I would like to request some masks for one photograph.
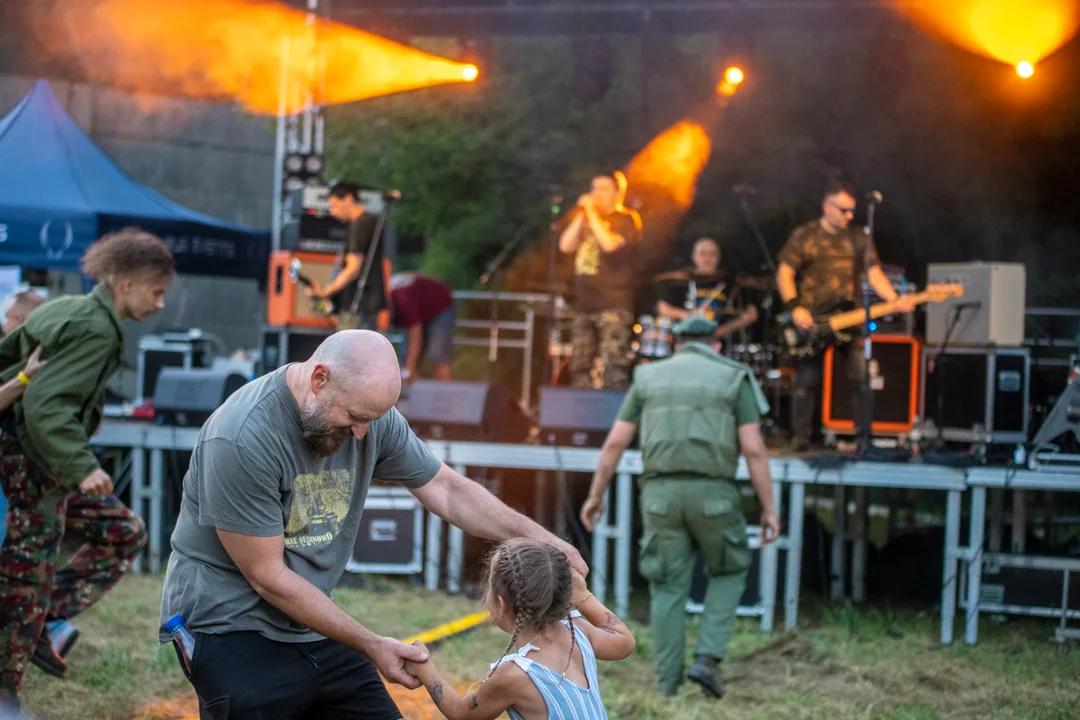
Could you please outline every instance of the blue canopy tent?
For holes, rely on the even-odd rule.
[[[158,235],[172,248],[179,273],[250,278],[265,283],[270,245],[269,232],[223,221],[180,206],[131,178],[97,147],[67,113],[46,81],[40,79],[28,95],[0,123],[0,264],[77,272],[83,251],[101,235],[128,226],[136,226]]]

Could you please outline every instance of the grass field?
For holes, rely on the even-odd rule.
[[[651,643],[645,627],[631,622],[639,643],[637,653],[625,662],[601,665],[602,692],[612,719],[680,718],[684,720],[714,720],[890,718],[913,720],[936,718],[1023,718],[1033,720],[1063,720],[1080,716],[1080,649],[1061,649],[1050,641],[1052,621],[1011,621],[1008,625],[983,624],[980,647],[940,647],[937,642],[938,624],[936,615],[820,607],[805,610],[798,633],[763,636],[751,621],[742,621],[725,668],[730,693],[721,704],[705,699],[698,688],[686,686],[674,700],[652,694]],[[76,622],[83,636],[69,657],[69,679],[57,681],[31,668],[22,695],[25,708],[48,720],[105,719],[175,720],[197,717],[190,689],[169,646],[159,647],[156,640],[161,577],[129,577],[104,601]],[[375,631],[402,638],[477,610],[476,604],[462,597],[435,596],[399,583],[379,580],[372,590],[342,589],[334,595],[344,608]],[[504,648],[508,638],[495,628],[487,626],[443,644],[433,652],[441,668],[463,689],[480,679]],[[407,718],[439,717],[422,691],[411,693],[398,688],[393,692]]]

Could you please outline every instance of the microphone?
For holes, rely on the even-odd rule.
[[[391,190],[383,193],[383,199],[386,201],[399,201],[402,197],[401,191],[397,190]]]
[[[740,195],[756,195],[756,190],[749,182],[742,182],[732,188],[733,193]]]
[[[878,204],[882,203],[883,199],[881,192],[877,191],[870,191],[866,196],[868,201],[874,204]]]
[[[954,311],[958,313],[967,310],[977,310],[981,309],[982,301],[969,301],[971,302],[961,303],[954,306]]]

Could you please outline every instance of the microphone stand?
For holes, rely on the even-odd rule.
[[[547,282],[550,301],[548,317],[549,326],[547,351],[545,355],[545,376],[550,384],[554,384],[556,363],[554,354],[562,338],[562,319],[561,310],[562,304],[558,302],[556,291],[557,274],[559,247],[559,238],[557,228],[564,196],[560,193],[552,194],[551,203],[551,222],[549,228]]]
[[[501,274],[503,266],[512,253],[526,236],[531,223],[526,220],[517,230],[510,240],[488,266],[479,279],[481,285],[488,286],[493,280],[497,281]],[[490,305],[490,324],[488,362],[488,383],[494,383],[493,373],[498,354],[499,325],[498,308],[499,295],[498,282],[495,282]]]
[[[880,200],[880,195],[871,195],[868,209],[867,236],[864,243],[861,275],[863,315],[862,329],[864,364],[861,382],[863,386],[861,399],[862,413],[862,424],[856,429],[859,433],[857,456],[862,457],[867,454],[872,446],[871,438],[872,418],[872,392],[870,367],[872,354],[872,344],[870,336],[870,285],[868,279],[868,274],[874,237],[876,207]]]
[[[766,240],[758,227],[749,205],[748,192],[736,189],[735,192],[747,223],[765,259],[765,265],[771,274],[770,287],[775,287],[777,269],[773,260]],[[769,346],[769,333],[771,328],[775,333],[773,322],[773,314],[774,304],[771,289],[761,302],[764,317],[763,348]],[[773,401],[770,410],[770,414],[779,412],[780,400],[780,383],[774,383]],[[774,429],[776,421],[772,419],[771,423]]]

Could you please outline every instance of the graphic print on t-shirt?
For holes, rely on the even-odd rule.
[[[591,276],[599,274],[600,258],[600,246],[598,242],[591,232],[587,232],[587,237],[583,242],[578,251],[575,257],[575,273],[578,275],[585,275]]]
[[[352,474],[348,469],[325,470],[316,474],[300,474],[294,479],[292,501],[288,521],[285,528],[285,547],[290,548],[308,548],[329,545],[338,533],[349,511],[354,487]]]

